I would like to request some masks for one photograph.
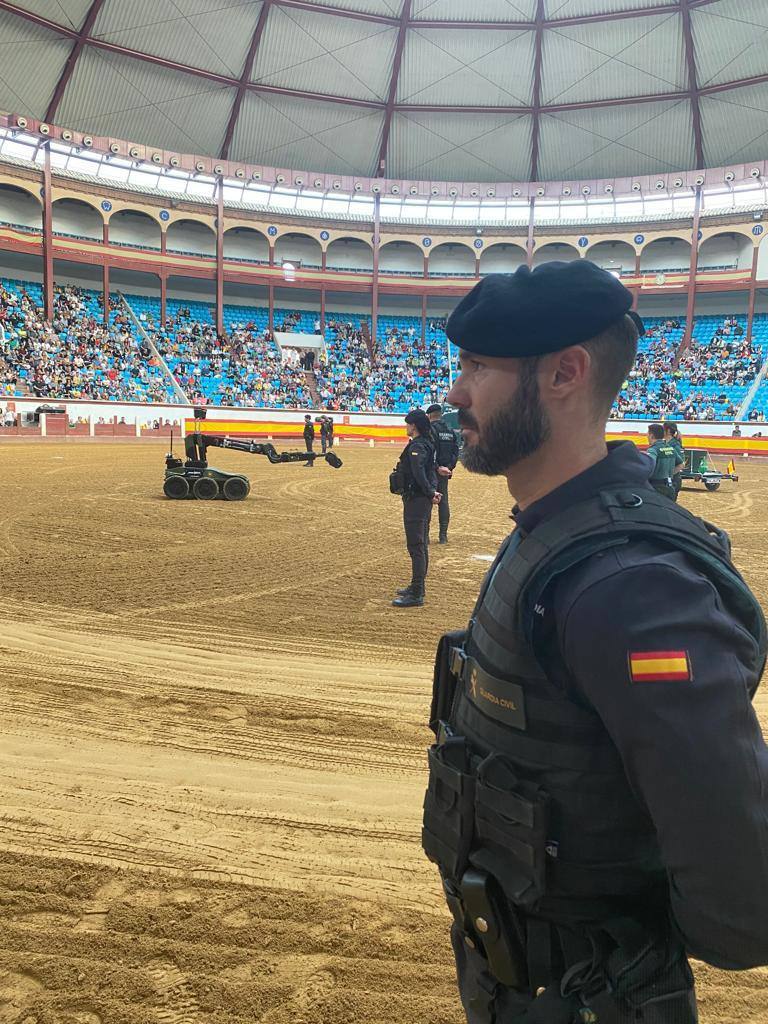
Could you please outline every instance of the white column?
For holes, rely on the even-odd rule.
[[[95,435],[95,420],[93,415],[90,415],[88,419],[89,419],[89,436],[94,437]]]
[[[47,414],[40,412],[39,419],[41,430],[41,436],[46,437],[47,435]]]

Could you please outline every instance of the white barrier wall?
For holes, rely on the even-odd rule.
[[[1,398],[0,411],[4,412],[9,403],[19,414],[32,414],[42,405],[66,408],[70,420],[74,421],[80,418],[106,422],[110,422],[115,418],[128,424],[146,425],[158,420],[180,423],[193,417],[193,406],[85,401],[60,401],[53,399]],[[308,410],[313,418],[324,411],[319,409],[265,410],[207,406],[208,419],[291,424],[300,424]],[[339,426],[343,423],[358,427],[398,428],[403,426],[404,413],[353,413],[336,410],[326,410]],[[705,423],[679,421],[681,433],[715,437],[730,437],[734,426],[733,422]],[[645,434],[650,420],[612,420],[607,423],[606,431],[611,434]],[[752,423],[740,423],[741,437],[748,438],[760,433],[768,437],[768,424]]]

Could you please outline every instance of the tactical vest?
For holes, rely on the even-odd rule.
[[[442,418],[432,423],[431,430],[432,439],[436,450],[437,465],[447,466],[454,461],[457,448],[457,443],[455,434]]]
[[[640,493],[608,489],[541,524],[525,537],[511,534],[488,573],[466,632],[445,635],[438,649],[430,725],[438,739],[429,752],[430,779],[424,807],[423,847],[440,869],[448,902],[460,934],[485,957],[489,990],[498,984],[533,994],[577,965],[594,962],[598,934],[615,944],[614,975],[619,964],[642,963],[636,951],[646,947],[668,968],[672,956],[681,993],[689,976],[682,946],[664,933],[668,911],[667,878],[659,853],[653,823],[632,795],[621,760],[596,712],[549,681],[538,663],[531,639],[537,599],[557,576],[598,552],[648,538],[684,553],[716,587],[726,605],[757,641],[760,674],[766,658],[766,625],[759,605],[731,562],[727,536],[645,486]],[[639,977],[624,974],[624,989],[635,991],[639,1006],[655,967],[645,960]],[[614,1001],[622,986],[614,976],[608,985]],[[603,1009],[600,1021],[624,1020]],[[679,1024],[695,1020],[695,1016],[679,1015]],[[471,1021],[494,1020],[478,1013]],[[640,1014],[632,1020],[657,1020]]]

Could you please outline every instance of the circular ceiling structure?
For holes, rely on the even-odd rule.
[[[319,172],[428,181],[510,182],[624,177],[763,160],[768,149],[768,4],[763,0],[336,0],[332,3],[291,0],[0,0],[3,67],[0,76],[0,108],[98,135],[133,140],[172,151],[280,167],[308,167]]]

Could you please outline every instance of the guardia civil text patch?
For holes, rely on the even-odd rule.
[[[633,683],[671,681],[692,681],[692,675],[689,656],[687,651],[643,651],[629,653],[629,660],[630,678]]]

